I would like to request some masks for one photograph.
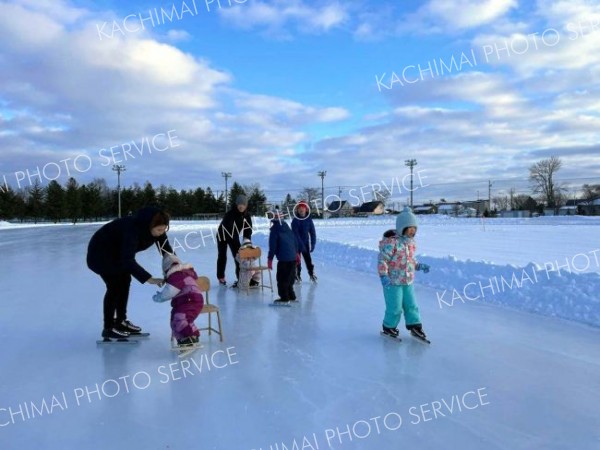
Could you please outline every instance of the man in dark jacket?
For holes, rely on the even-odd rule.
[[[229,247],[235,262],[236,270],[236,279],[239,279],[239,264],[235,259],[240,247],[240,231],[245,239],[251,239],[252,231],[252,220],[250,215],[247,210],[247,197],[244,195],[239,195],[236,199],[235,205],[226,213],[218,227],[217,232],[217,245],[218,249],[217,270],[217,276],[218,280],[221,285],[226,285],[225,272],[227,261],[227,248]],[[238,280],[232,286],[237,287]]]
[[[309,214],[309,205],[304,201],[300,201],[296,206],[294,212],[294,218],[291,227],[294,232],[298,237],[301,244],[300,251],[304,259],[310,279],[314,284],[318,280],[314,272],[314,265],[312,261],[311,254],[315,248],[317,238],[314,224],[312,219]],[[301,282],[301,264],[298,264],[296,274],[296,281]]]
[[[273,214],[273,219],[270,225],[268,264],[269,269],[272,269],[272,263],[274,256],[278,259],[276,276],[279,299],[274,301],[275,304],[286,304],[290,301],[296,301],[296,296],[294,290],[294,285],[296,270],[296,266],[299,262],[300,256],[300,243],[296,235],[285,221],[282,214],[277,209]]]
[[[162,286],[163,278],[155,278],[136,262],[135,257],[136,253],[156,244],[163,255],[167,252],[173,253],[166,234],[169,226],[170,217],[166,212],[154,207],[147,207],[140,210],[136,215],[116,219],[104,225],[94,233],[88,245],[87,262],[88,267],[102,278],[106,285],[106,293],[104,297],[104,326],[102,334],[104,338],[125,338],[131,333],[139,333],[142,329],[127,320],[127,307],[130,285],[132,276],[141,283],[147,283]]]

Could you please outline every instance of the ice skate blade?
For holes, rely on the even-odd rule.
[[[416,340],[424,344],[431,344],[431,341],[429,339],[425,338],[421,338],[416,336],[412,334],[411,333],[411,337],[412,337]]]
[[[104,338],[104,339],[95,341],[97,345],[104,345],[108,344],[115,345],[134,344],[138,344],[138,341],[134,340],[128,340],[128,338],[121,338],[117,339]]]
[[[292,305],[290,301],[286,302],[282,302],[274,303],[276,302],[270,303],[269,302],[269,306],[274,307],[292,307]]]
[[[399,337],[395,337],[385,333],[382,331],[380,331],[380,335],[381,335],[387,338],[388,339],[399,342],[400,342],[403,340]]]
[[[130,333],[130,336],[129,334],[128,339],[133,338],[146,338],[150,336],[150,333],[144,332],[140,332],[142,333]]]

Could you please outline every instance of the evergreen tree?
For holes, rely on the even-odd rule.
[[[173,216],[179,216],[181,208],[179,194],[177,190],[172,187],[169,187],[167,193],[165,207],[165,209],[169,211]]]
[[[193,213],[204,213],[208,212],[207,210],[208,206],[207,197],[205,191],[199,187],[193,193],[194,200],[193,203]]]
[[[284,201],[281,206],[282,210],[287,212],[287,210],[292,211],[296,204],[297,203],[295,199],[288,193],[286,196]]]
[[[36,179],[33,185],[26,188],[27,202],[26,214],[34,220],[34,223],[36,223],[45,215],[44,202],[44,195],[45,197],[44,189],[40,186],[40,182]]]
[[[46,216],[55,223],[61,221],[65,216],[65,193],[64,189],[56,180],[52,180],[45,189],[46,193]]]
[[[100,217],[108,215],[107,210],[108,206],[102,194],[102,183],[95,180],[87,185],[82,186],[81,191],[82,213],[84,220],[90,219],[99,220]]]
[[[252,214],[257,216],[261,216],[265,214],[266,210],[266,201],[267,199],[265,194],[260,187],[260,183],[255,183],[245,187],[245,191],[249,194],[248,201],[248,211]]]
[[[235,205],[236,199],[239,195],[247,195],[242,186],[236,182],[234,182],[229,192],[228,208],[230,209]]]
[[[81,199],[82,195],[82,191],[79,186],[76,180],[72,177],[67,180],[67,186],[65,195],[66,211],[66,216],[75,224],[82,214],[82,203]]]
[[[157,203],[157,199],[156,192],[149,180],[146,182],[142,191],[140,201],[141,206],[156,205]]]
[[[8,220],[16,216],[17,196],[13,189],[9,186],[0,188],[0,219]]]

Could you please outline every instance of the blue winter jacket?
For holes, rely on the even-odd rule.
[[[273,219],[271,222],[269,241],[269,246],[268,259],[272,259],[275,255],[278,261],[288,262],[296,260],[296,255],[300,250],[300,243],[296,235],[289,226],[283,219]]]
[[[316,233],[314,224],[312,218],[308,216],[304,218],[295,217],[292,221],[292,229],[299,239],[301,246],[300,250],[303,252],[311,252],[314,250],[316,243]]]

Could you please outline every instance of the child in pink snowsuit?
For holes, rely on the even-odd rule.
[[[166,286],[152,297],[155,302],[164,302],[171,299],[171,326],[173,335],[177,340],[178,344],[192,344],[198,341],[200,333],[194,322],[200,313],[204,305],[203,297],[197,285],[198,276],[190,264],[183,264],[177,256],[167,253],[163,258],[162,266],[166,281]]]

